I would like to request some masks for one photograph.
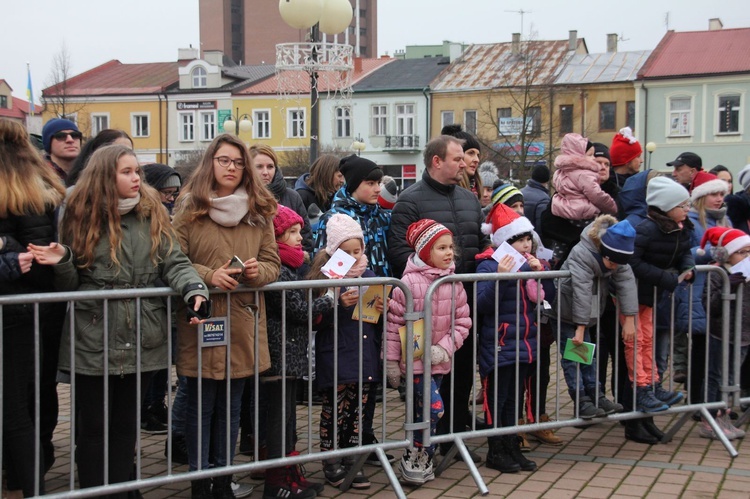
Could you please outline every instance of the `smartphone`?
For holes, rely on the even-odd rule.
[[[229,266],[230,269],[240,269],[244,271],[245,266],[243,262],[239,257],[235,255],[232,259]],[[239,281],[240,277],[242,274],[241,272],[239,273],[230,275],[236,280]]]

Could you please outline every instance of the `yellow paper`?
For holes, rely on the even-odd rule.
[[[420,319],[414,322],[413,327],[414,353],[413,359],[421,359],[424,352],[424,319]],[[407,340],[406,326],[402,326],[398,331],[401,339],[402,361],[406,362],[407,356]]]
[[[368,287],[361,300],[363,307],[363,311],[361,321],[376,324],[380,318],[381,313],[376,310],[375,303],[378,297],[380,297],[384,304],[386,299],[382,296],[385,289],[385,297],[390,293],[392,286],[373,285]],[[358,321],[360,317],[359,302],[355,307],[352,317],[352,319]]]

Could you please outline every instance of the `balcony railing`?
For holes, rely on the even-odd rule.
[[[385,136],[385,149],[396,150],[419,150],[419,136],[415,135],[399,135],[397,136]]]

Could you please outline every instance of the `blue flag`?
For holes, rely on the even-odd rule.
[[[29,112],[32,117],[35,113],[35,108],[33,90],[29,64],[27,62],[27,76],[28,74],[27,83],[27,91],[26,89],[27,98],[30,104],[29,108]]]

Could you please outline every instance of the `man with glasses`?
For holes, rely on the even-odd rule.
[[[42,139],[47,161],[63,181],[65,180],[81,150],[82,138],[83,137],[77,126],[73,121],[62,118],[54,118],[45,124],[42,131]]]

